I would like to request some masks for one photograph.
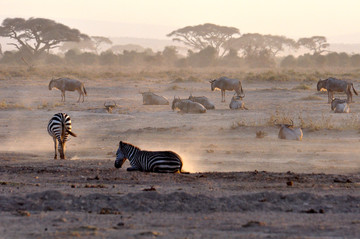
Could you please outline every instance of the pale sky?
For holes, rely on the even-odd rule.
[[[280,35],[290,37],[296,40],[301,37],[307,37],[318,35],[326,36],[330,43],[360,43],[360,0],[271,0],[100,0],[0,0],[0,24],[5,18],[24,17],[22,18],[37,17],[48,18],[64,24],[72,28],[76,28],[88,35],[97,35],[109,37],[131,37],[169,39],[165,36],[172,31],[187,26],[208,23],[238,28],[241,33],[254,33]]]

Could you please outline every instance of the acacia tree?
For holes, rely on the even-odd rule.
[[[242,37],[231,39],[226,43],[226,47],[230,49],[232,48],[241,51],[245,57],[249,57],[257,55],[261,52],[267,51],[270,55],[270,56],[274,57],[280,52],[285,50],[285,46],[291,49],[297,49],[297,44],[293,39],[287,38],[283,36],[271,35],[263,35],[256,33],[250,33],[240,36]]]
[[[87,51],[92,51],[97,54],[99,53],[99,49],[101,44],[112,44],[112,41],[108,38],[100,36],[91,36],[91,38],[86,39],[76,42],[64,42],[59,48],[59,50],[65,52],[69,50],[76,49],[81,50],[79,51],[84,51],[89,50]]]
[[[240,35],[240,31],[236,28],[216,25],[208,23],[200,25],[193,26],[189,26],[182,28],[178,29],[166,35],[173,38],[171,40],[181,42],[190,47],[196,50],[202,50],[208,47],[212,47],[216,50],[218,55],[223,56],[227,53],[229,49],[223,47],[226,42],[231,39],[236,35]]]
[[[101,44],[107,44],[111,45],[113,42],[108,38],[101,36],[92,36],[91,39],[94,43],[95,50],[96,54],[98,54],[99,48]]]
[[[88,39],[84,40],[83,40],[76,42],[65,42],[57,49],[62,52],[66,52],[70,50],[77,50],[81,52],[88,51],[96,52],[95,51],[95,49],[94,42]]]
[[[6,18],[2,23],[0,27],[0,37],[7,37],[15,41],[15,43],[8,43],[9,45],[13,45],[19,50],[25,50],[30,53],[33,57],[37,57],[41,55],[41,54],[54,48],[59,47],[60,43],[70,41],[78,41],[89,38],[87,35],[83,34],[78,30],[69,28],[69,27],[49,19],[39,18],[30,18],[26,20],[22,18]]]
[[[297,45],[302,46],[312,51],[313,55],[319,55],[322,53],[327,51],[326,48],[328,48],[330,45],[327,41],[326,37],[322,36],[312,36],[314,37],[306,38],[301,38],[297,41]]]

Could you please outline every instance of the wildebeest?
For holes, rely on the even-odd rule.
[[[56,79],[52,79],[49,83],[49,90],[52,90],[53,86],[61,91],[62,101],[66,102],[65,101],[65,91],[78,91],[79,95],[78,102],[80,102],[81,95],[83,98],[82,102],[84,102],[84,95],[87,95],[87,93],[83,83],[79,81],[74,79],[64,78],[60,78]]]
[[[165,97],[157,95],[151,92],[143,92],[145,93],[141,93],[143,97],[143,104],[146,105],[169,105],[169,102]]]
[[[279,133],[278,134],[278,138],[281,139],[293,140],[297,140],[301,141],[303,136],[303,132],[302,132],[301,128],[294,128],[293,126],[293,122],[291,119],[291,124],[275,124],[280,127]]]
[[[174,152],[170,151],[145,151],[131,144],[120,141],[118,149],[116,153],[115,168],[121,168],[127,158],[130,162],[131,167],[126,169],[129,171],[155,172],[159,173],[177,173],[175,172],[187,173],[182,171],[183,162],[180,156]]]
[[[331,100],[331,110],[332,110],[336,113],[348,113],[350,112],[350,108],[348,103],[344,100],[336,98]]]
[[[194,102],[200,103],[202,105],[208,110],[213,109],[215,109],[215,105],[211,102],[210,101],[207,97],[203,96],[195,97],[191,95],[190,95],[188,99]]]
[[[241,97],[236,95],[234,95],[231,100],[230,105],[229,103],[229,108],[233,110],[239,109],[243,109],[248,110],[245,106],[244,102],[243,102]]]
[[[206,112],[206,108],[201,104],[187,99],[183,99],[177,98],[174,97],[174,99],[172,103],[172,110],[179,109],[181,113],[204,113]]]
[[[222,100],[222,102],[225,102],[225,92],[226,90],[230,91],[235,90],[235,91],[237,95],[242,97],[243,98],[245,97],[240,80],[236,79],[232,79],[225,77],[221,77],[218,79],[211,80],[209,81],[211,84],[211,90],[214,91],[216,87],[217,88],[221,90]]]
[[[350,103],[354,101],[352,101],[352,97],[351,88],[355,94],[358,95],[358,94],[354,88],[353,83],[338,79],[331,77],[324,80],[319,80],[317,84],[317,91],[319,91],[322,89],[326,89],[328,92],[328,103],[331,103],[331,101],[334,97],[333,96],[334,92],[345,92],[347,96],[347,102]]]
[[[108,113],[112,113],[113,108],[116,108],[117,106],[116,102],[114,101],[112,102],[106,102],[105,101],[104,106]]]

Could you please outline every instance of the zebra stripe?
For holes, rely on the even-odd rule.
[[[57,143],[58,145],[58,150],[60,154],[61,159],[65,159],[65,144],[68,139],[70,134],[76,137],[77,136],[73,133],[71,131],[72,126],[71,125],[71,121],[70,116],[65,113],[56,113],[50,120],[47,127],[47,130],[50,136],[53,137],[55,149],[55,154],[54,159],[58,158],[57,157]]]
[[[182,161],[180,156],[174,152],[170,151],[145,151],[141,150],[137,147],[130,144],[124,142],[120,142],[119,148],[117,152],[117,157],[115,163],[115,167],[120,168],[126,159],[129,159],[131,167],[126,170],[131,171],[138,171],[153,172],[170,173],[181,172],[182,166]]]

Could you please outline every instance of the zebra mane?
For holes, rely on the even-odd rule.
[[[120,142],[120,148],[123,148],[125,146],[129,146],[134,148],[138,150],[142,150],[140,148],[132,144],[121,141]]]

